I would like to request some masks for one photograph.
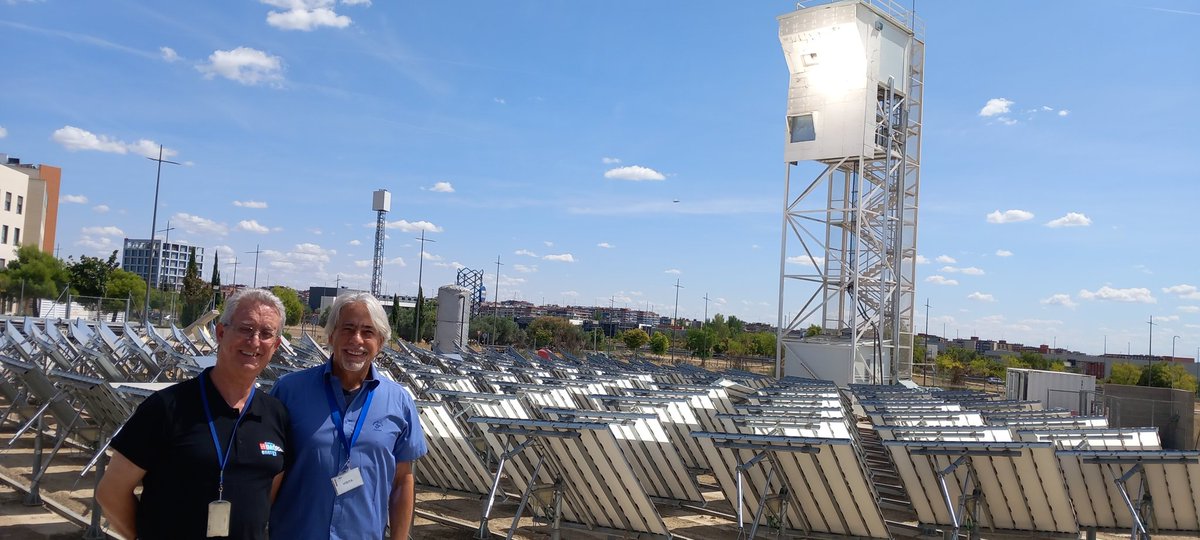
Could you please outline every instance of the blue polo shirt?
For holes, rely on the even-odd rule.
[[[339,381],[328,363],[281,377],[270,392],[287,407],[290,417],[290,440],[295,447],[284,454],[290,456],[289,466],[270,515],[270,534],[272,538],[303,539],[338,539],[357,540],[382,537],[389,518],[388,502],[398,462],[412,462],[426,453],[427,448],[417,409],[410,395],[397,383],[377,377],[374,366],[360,389],[347,404]],[[334,426],[325,388],[329,388],[342,412],[343,430],[348,441],[360,415],[368,393],[374,391],[359,437],[350,452],[350,466],[360,468],[364,485],[337,497],[330,479],[342,472],[347,460],[346,451]]]

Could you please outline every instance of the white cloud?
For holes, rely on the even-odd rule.
[[[622,162],[619,158],[607,157],[602,157],[601,161],[602,161],[603,164],[617,164]]]
[[[1064,227],[1078,227],[1091,225],[1091,219],[1081,213],[1069,212],[1064,216],[1046,223],[1047,227],[1055,228]]]
[[[159,144],[153,141],[141,139],[133,143],[127,143],[106,135],[93,133],[77,127],[67,125],[53,132],[51,139],[70,151],[86,150],[120,154],[134,153],[142,156],[154,158],[158,157]],[[162,152],[163,158],[170,158],[178,153],[174,150],[163,147]]]
[[[110,207],[104,204],[100,204],[93,207],[92,210],[97,213],[106,213],[110,211]]]
[[[677,275],[683,274],[681,270],[672,268],[673,269],[668,269],[663,272],[665,273]]]
[[[236,227],[239,230],[261,234],[265,234],[271,231],[269,228],[260,224],[255,220],[241,220]]]
[[[1107,300],[1120,302],[1137,303],[1146,303],[1150,304],[1158,302],[1147,288],[1134,288],[1118,289],[1110,287],[1106,285],[1095,291],[1080,290],[1079,297],[1088,300]]]
[[[2,126],[0,126],[0,139],[5,138],[7,135],[7,129]]]
[[[601,242],[597,244],[597,247],[599,247],[607,249],[612,249],[614,246],[607,242]]]
[[[268,204],[266,202],[258,201],[240,201],[236,200],[231,203],[235,206],[239,207],[257,209],[263,209],[268,208]]]
[[[505,105],[507,104],[507,101],[503,98],[499,97],[495,97],[494,96],[493,101],[498,104]]]
[[[198,65],[197,69],[210,79],[217,75],[245,85],[272,84],[279,84],[283,79],[281,58],[250,47],[239,47],[230,51],[216,50],[210,56],[208,62]]]
[[[161,55],[162,59],[167,62],[174,62],[180,60],[180,57],[175,50],[170,47],[163,46],[159,48]]]
[[[665,180],[665,176],[661,173],[653,169],[637,165],[621,167],[612,169],[604,173],[604,177],[610,179],[637,181],[658,181]]]
[[[88,203],[88,198],[84,195],[65,194],[61,196],[60,201],[66,203],[71,203],[84,204]]]
[[[1069,110],[1063,109],[1064,110],[1059,110],[1057,114],[1058,116],[1063,117],[1067,116],[1071,113],[1070,112]]]
[[[445,193],[451,193],[455,191],[450,182],[436,182],[430,190],[434,192]]]
[[[550,241],[543,241],[543,244],[548,247],[552,247],[554,246],[554,242]]]
[[[537,265],[532,265],[514,264],[513,269],[519,272],[526,273],[530,273],[537,272]]]
[[[985,273],[983,270],[976,267],[968,267],[962,268],[951,266],[945,266],[939,271],[950,273],[961,273],[965,275],[984,275]]]
[[[1046,305],[1059,305],[1073,309],[1078,305],[1071,298],[1069,294],[1059,293],[1058,294],[1054,294],[1047,298],[1041,300],[1040,303]]]
[[[513,253],[516,255],[520,255],[532,257],[539,257],[533,252],[528,250],[522,249],[518,250],[517,250]]]
[[[309,31],[321,27],[344,28],[350,25],[352,21],[348,16],[337,14],[332,8],[333,0],[261,0],[266,4],[287,9],[282,12],[272,10],[268,12],[267,22],[270,26],[284,30],[292,30]]]
[[[947,255],[940,255],[935,259],[937,263],[948,264],[954,264],[957,262],[954,258]]]
[[[1002,212],[997,210],[987,215],[986,219],[988,223],[999,224],[1011,223],[1027,221],[1033,218],[1034,214],[1025,210],[1013,209]]]
[[[371,6],[372,3],[371,0],[341,0],[341,4],[349,6]]]
[[[1162,292],[1169,294],[1173,294],[1185,299],[1196,300],[1200,300],[1200,290],[1195,286],[1188,284],[1182,284],[1169,287],[1162,288]]]
[[[349,243],[349,245],[356,246],[361,245],[361,241],[356,239],[355,240],[351,240]]]
[[[928,258],[922,255],[917,255],[915,259],[916,263],[919,264],[927,264],[931,261]]]
[[[443,256],[435,255],[427,251],[423,251],[422,256],[423,260],[434,261],[439,261],[443,260]]]
[[[995,253],[996,256],[1003,257],[1009,257],[1013,255],[1013,252],[1003,249],[998,249]]]
[[[443,229],[427,221],[423,221],[409,222],[405,220],[399,220],[397,221],[387,222],[385,226],[388,229],[398,229],[404,232],[417,232],[422,231],[438,233],[443,232]],[[369,227],[374,227],[374,224],[368,224]]]
[[[1178,315],[1169,315],[1165,316],[1158,316],[1154,317],[1154,321],[1165,322],[1176,322],[1180,319]]]
[[[372,267],[374,261],[370,260],[355,260],[354,263],[355,267],[361,268],[365,268]]]
[[[940,285],[955,286],[959,284],[957,280],[945,278],[944,276],[938,275],[931,275],[925,279],[925,281],[933,284]]]
[[[110,250],[119,247],[109,237],[103,237],[95,238],[88,236],[82,236],[74,243],[78,246],[90,249],[97,252]]]
[[[81,233],[85,235],[100,236],[125,236],[124,231],[117,227],[113,226],[97,226],[93,227],[86,227],[81,229]]]
[[[968,299],[984,302],[995,302],[993,295],[979,292],[978,291],[972,293],[967,296]]]
[[[560,292],[560,295],[566,297],[578,297],[580,293],[576,291],[572,290],[567,290],[569,291],[564,291]]]
[[[1010,106],[1016,103],[1005,98],[993,98],[988,100],[984,107],[982,107],[978,114],[981,116],[988,117],[1009,113],[1010,111]]]
[[[1179,306],[1177,309],[1180,311],[1187,313],[1200,313],[1200,306],[1192,306]]]
[[[546,260],[571,263],[576,262],[572,254],[568,253],[562,254],[554,254],[543,256],[542,259]]]
[[[214,234],[222,236],[228,234],[228,228],[225,224],[219,223],[209,219],[184,213],[176,213],[171,217],[171,221],[188,233],[197,235]]]

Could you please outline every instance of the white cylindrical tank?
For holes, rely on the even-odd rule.
[[[441,353],[451,353],[466,347],[469,328],[469,302],[470,291],[466,288],[456,285],[446,285],[439,288],[438,293],[437,323],[433,345],[433,351]]]

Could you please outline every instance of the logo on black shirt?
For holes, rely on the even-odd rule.
[[[260,442],[259,447],[262,455],[275,457],[284,452],[283,448],[272,442]]]

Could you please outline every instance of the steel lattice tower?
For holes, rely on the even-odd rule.
[[[373,210],[377,212],[372,275],[370,290],[372,295],[377,297],[381,294],[382,284],[382,275],[384,259],[384,244],[386,224],[386,215],[390,208],[390,193],[385,189],[373,191]]]
[[[780,17],[780,38],[791,74],[788,99],[785,188],[779,291],[778,374],[832,379],[839,384],[856,383],[887,384],[911,378],[917,225],[923,93],[924,53],[923,30],[913,15],[890,2],[860,0],[809,7]],[[798,282],[809,294],[786,309],[788,286]],[[816,173],[809,182],[793,183],[793,170],[803,166]],[[818,336],[804,337],[810,323],[821,328]]]

